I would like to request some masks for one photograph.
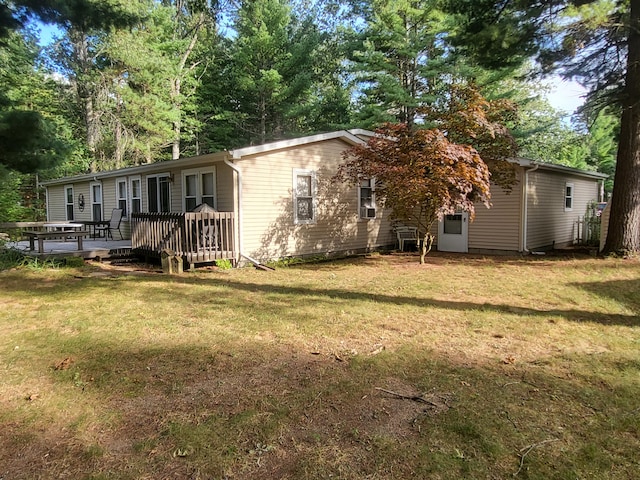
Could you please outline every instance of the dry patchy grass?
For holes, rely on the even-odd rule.
[[[272,273],[253,270],[204,271],[173,278],[150,271],[118,270],[103,266],[35,272],[19,270],[0,273],[0,355],[3,379],[0,389],[0,478],[160,479],[164,478],[221,479],[282,479],[525,478],[530,479],[635,478],[640,468],[637,452],[640,447],[640,263],[632,261],[579,258],[489,258],[435,254],[421,267],[412,256],[391,255],[285,268]]]

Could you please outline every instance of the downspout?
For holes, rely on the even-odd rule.
[[[529,169],[524,168],[524,183],[522,196],[523,200],[523,213],[522,236],[522,253],[530,253],[527,247],[527,241],[528,209],[528,183],[529,173],[535,171],[539,168],[539,164],[536,164],[533,168]]]
[[[238,249],[240,257],[244,256],[243,251],[243,217],[242,194],[242,172],[237,165],[225,158],[224,163],[230,167],[237,175],[238,195],[237,194],[238,206]]]

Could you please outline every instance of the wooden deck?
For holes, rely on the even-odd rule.
[[[213,262],[217,260],[225,259],[235,262],[237,258],[233,233],[235,220],[233,212],[178,212],[176,213],[132,213],[131,218],[132,248],[135,253],[147,257],[160,257],[163,251],[171,251],[173,255],[183,258],[192,270],[196,264]]]
[[[114,240],[94,239],[88,238],[83,241],[83,250],[78,250],[76,241],[72,240],[67,241],[57,240],[45,240],[43,245],[44,249],[41,254],[35,250],[31,251],[29,241],[10,242],[7,246],[12,246],[28,255],[44,258],[72,256],[81,257],[85,259],[108,259],[115,256],[121,256],[131,250],[131,240]]]
[[[27,254],[40,257],[75,256],[87,259],[106,259],[116,256],[123,256],[130,252],[144,259],[159,258],[164,254],[182,258],[193,269],[196,264],[215,262],[222,259],[236,262],[238,255],[234,239],[235,217],[233,212],[215,212],[138,213],[131,213],[131,240],[107,240],[103,238],[87,238],[83,241],[81,250],[77,241],[50,238],[44,239],[42,252],[30,249],[30,242],[26,240],[11,242],[9,246],[13,246]],[[43,221],[22,223],[0,224],[7,231],[13,231],[17,239],[25,228],[34,228],[43,229],[46,225]]]

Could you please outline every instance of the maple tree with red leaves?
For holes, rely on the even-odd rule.
[[[469,94],[470,87],[454,90],[446,105],[440,107],[445,110],[436,122],[437,128],[412,128],[406,124],[383,124],[366,143],[353,146],[342,154],[345,161],[339,168],[337,179],[355,184],[366,178],[375,178],[376,196],[386,208],[391,209],[394,218],[406,224],[416,226],[422,238],[420,262],[424,263],[435,239],[431,231],[435,222],[460,210],[467,211],[473,221],[476,205],[481,204],[490,208],[492,174],[495,183],[508,190],[515,181],[515,168],[506,160],[516,154],[516,145],[507,129],[492,117],[495,106],[477,94]],[[423,110],[426,118],[437,115],[439,111],[430,107],[430,111]],[[481,155],[484,150],[486,161]]]

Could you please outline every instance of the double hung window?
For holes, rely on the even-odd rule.
[[[216,209],[216,177],[214,168],[197,170],[190,170],[183,172],[183,205],[185,211],[191,211],[198,205],[205,203]]]
[[[95,183],[91,183],[90,187],[91,195],[92,217],[92,221],[102,221],[103,217],[102,213],[103,209],[102,184],[97,182]]]
[[[566,183],[565,185],[564,208],[565,211],[572,211],[573,206],[574,188],[574,184],[572,183]]]
[[[293,173],[294,224],[311,224],[316,222],[316,176],[314,171],[308,170],[299,170],[295,169]]]
[[[72,185],[68,185],[70,186],[65,186],[65,201],[66,221],[74,221],[74,189]]]
[[[367,178],[360,181],[359,190],[359,216],[363,219],[372,219],[376,217],[375,188],[375,178]]]
[[[127,217],[129,213],[128,204],[127,179],[122,178],[116,180],[116,197],[117,207],[123,211],[123,217]]]
[[[141,180],[138,176],[137,178],[130,178],[131,205],[131,213],[138,213],[142,211],[142,201]]]

